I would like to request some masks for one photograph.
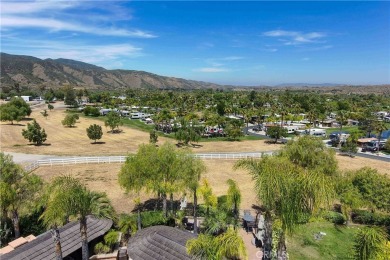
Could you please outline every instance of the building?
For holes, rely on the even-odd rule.
[[[175,259],[180,260],[193,259],[187,254],[186,247],[186,243],[189,239],[196,238],[196,235],[187,231],[181,230],[177,228],[165,226],[154,226],[140,230],[133,238],[129,238],[127,252],[130,260],[148,260],[167,259],[173,260]]]
[[[0,259],[15,260],[32,260],[51,259],[55,259],[55,248],[51,233],[48,231],[34,238],[32,237],[21,238],[9,243],[5,250],[0,251]],[[81,246],[80,225],[78,220],[67,224],[59,228],[63,259],[81,259]],[[97,219],[93,217],[87,217],[87,228],[88,240],[90,247],[95,241],[100,239],[112,226],[112,220],[106,219]]]

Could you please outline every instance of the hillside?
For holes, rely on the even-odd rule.
[[[14,55],[4,53],[0,53],[1,69],[0,87],[5,93],[6,88],[12,88],[17,82],[20,86],[29,88],[36,87],[45,86],[54,88],[69,85],[75,87],[81,87],[89,89],[102,89],[107,90],[131,88],[166,89],[183,89],[220,88],[238,90],[243,90],[241,89],[262,91],[266,90],[283,91],[287,89],[294,90],[309,91],[331,94],[347,94],[351,93],[368,94],[390,94],[390,85],[366,86],[343,85],[326,83],[322,84],[290,83],[273,86],[229,86],[199,81],[189,80],[178,78],[162,76],[144,71],[128,70],[108,70],[102,67],[74,60],[66,59],[40,59],[32,56]]]
[[[47,59],[43,60],[35,57],[19,55],[12,55],[1,52],[1,87],[4,88],[12,86],[17,82],[22,86],[32,87],[42,85],[49,85],[52,87],[67,85],[77,86],[92,89],[109,89],[132,88],[164,88],[175,89],[179,88],[184,89],[215,88],[228,87],[211,83],[161,76],[143,71],[127,70],[107,70],[104,68],[78,61],[66,59]]]

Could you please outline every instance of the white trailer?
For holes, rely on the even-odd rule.
[[[309,135],[321,137],[325,137],[326,135],[326,131],[325,129],[311,128],[313,129],[308,129],[305,131],[307,135]]]

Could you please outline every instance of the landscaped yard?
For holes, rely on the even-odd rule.
[[[341,260],[353,259],[353,238],[359,227],[355,225],[348,227],[335,225],[329,222],[314,222],[299,226],[295,234],[287,239],[287,249],[291,260],[326,260],[343,259]],[[320,231],[326,234],[322,237],[318,235]]]

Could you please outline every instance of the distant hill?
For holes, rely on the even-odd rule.
[[[282,84],[275,86],[240,86],[220,85],[212,83],[162,76],[144,71],[128,70],[108,70],[102,67],[74,60],[66,59],[40,59],[32,56],[14,55],[4,53],[0,53],[1,76],[0,79],[0,89],[13,88],[17,82],[20,86],[32,88],[43,86],[55,88],[67,85],[75,87],[81,87],[89,89],[101,89],[108,90],[132,88],[163,89],[200,89],[204,88],[223,89],[242,89],[262,91],[270,89],[280,91],[287,89],[302,90],[308,90],[330,94],[353,93],[368,94],[372,93],[390,95],[390,85],[368,86],[362,86],[344,85],[328,83],[319,84],[299,83],[292,83]]]
[[[180,89],[220,88],[227,88],[232,87],[210,83],[162,76],[147,72],[132,70],[110,70],[90,64],[78,61],[67,59],[47,59],[43,60],[32,56],[14,55],[1,53],[1,87],[14,86],[15,82],[23,86],[33,87],[41,85],[48,85],[52,87],[59,87],[65,85],[84,87],[90,89],[109,89],[132,88]]]

